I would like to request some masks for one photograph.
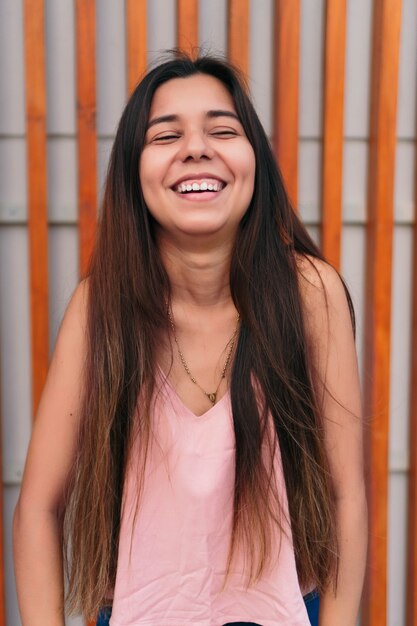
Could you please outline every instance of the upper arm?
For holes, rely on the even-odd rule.
[[[361,397],[356,349],[349,308],[344,287],[337,272],[329,265],[317,259],[310,257],[313,267],[307,258],[299,263],[299,282],[311,369],[311,374],[323,420],[326,443],[336,498],[354,497],[363,493],[364,484],[363,475],[363,426],[361,414]]]
[[[75,456],[82,391],[82,376],[85,358],[86,343],[85,338],[87,302],[87,284],[85,280],[76,289],[67,308],[59,331],[46,382],[39,405],[31,436],[19,500],[18,507],[28,508],[33,512],[37,510],[58,511],[62,501],[63,491]]]

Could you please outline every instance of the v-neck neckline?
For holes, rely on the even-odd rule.
[[[200,415],[198,415],[191,410],[184,402],[161,367],[158,363],[157,365],[157,369],[160,376],[163,382],[171,391],[177,402],[181,407],[184,410],[191,416],[195,419],[200,421],[209,417],[218,407],[223,405],[225,400],[229,397],[230,393],[229,387],[217,402],[211,407],[206,411]]]

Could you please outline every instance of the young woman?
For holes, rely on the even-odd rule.
[[[121,118],[110,161],[96,246],[89,274],[75,291],[62,323],[30,445],[21,492],[14,519],[15,570],[23,626],[63,626],[65,609],[93,619],[116,626],[221,626],[225,624],[355,626],[366,560],[366,506],[363,476],[360,397],[351,300],[341,277],[325,260],[292,209],[265,134],[238,73],[225,62],[208,56],[192,59],[179,54],[149,72],[134,91]],[[64,606],[64,570],[69,578]]]

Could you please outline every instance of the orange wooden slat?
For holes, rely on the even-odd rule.
[[[385,626],[387,618],[387,563],[388,457],[390,365],[391,288],[393,225],[393,203],[395,160],[398,69],[401,15],[401,0],[374,0],[371,93],[371,107],[368,178],[367,258],[366,263],[366,324],[364,397],[365,415],[371,418],[371,424],[368,430],[367,455],[369,462],[368,489],[370,526],[368,564],[363,609],[363,626]]]
[[[246,76],[249,70],[249,0],[229,0],[228,5],[228,58],[230,62],[241,69]]]
[[[342,222],[342,174],[343,140],[344,88],[345,64],[346,0],[327,0],[325,22],[324,94],[323,117],[322,196],[322,213],[321,246],[325,256],[338,270],[340,267],[341,236]]]
[[[147,4],[146,0],[126,0],[126,17],[127,39],[127,78],[128,96],[132,92],[139,80],[146,70],[147,64],[147,55],[146,51],[147,45]]]
[[[417,161],[416,159],[414,239],[413,279],[412,326],[411,373],[410,381],[411,385],[410,404],[409,455],[408,506],[407,581],[407,612],[406,623],[410,626],[417,626],[417,539],[416,535],[417,523]]]
[[[78,189],[79,211],[79,244],[80,272],[82,277],[86,273],[93,246],[96,226],[97,183],[96,124],[96,79],[95,56],[95,0],[76,0],[76,47],[77,69],[77,116],[78,138]]]
[[[297,206],[298,168],[298,122],[299,100],[299,72],[300,56],[299,52],[300,40],[300,0],[275,0],[274,7],[274,58],[275,62],[274,81],[274,103],[273,118],[274,122],[273,139],[276,156],[293,206]]]
[[[198,45],[198,0],[177,0],[177,46],[187,52],[192,52]]]
[[[31,330],[32,399],[33,413],[35,415],[47,374],[49,356],[48,335],[48,236],[47,191],[46,126],[46,89],[45,66],[44,9],[43,0],[25,0],[24,7],[25,69],[26,79],[27,156],[28,204],[28,218],[30,282]]]

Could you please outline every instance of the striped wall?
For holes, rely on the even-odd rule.
[[[3,501],[0,513],[3,535],[0,557],[0,625],[19,625],[11,559],[11,519],[18,492],[27,446],[57,329],[70,294],[85,270],[93,242],[97,211],[109,152],[124,101],[148,63],[155,60],[159,51],[177,44],[189,49],[198,45],[226,54],[248,74],[254,101],[280,163],[292,199],[310,231],[334,265],[340,268],[350,287],[358,315],[358,346],[366,423],[366,450],[370,516],[370,547],[361,622],[365,626],[417,626],[417,282],[415,165],[417,68],[417,3],[413,0],[98,0],[0,0],[0,377]],[[74,618],[67,623],[82,624]]]

